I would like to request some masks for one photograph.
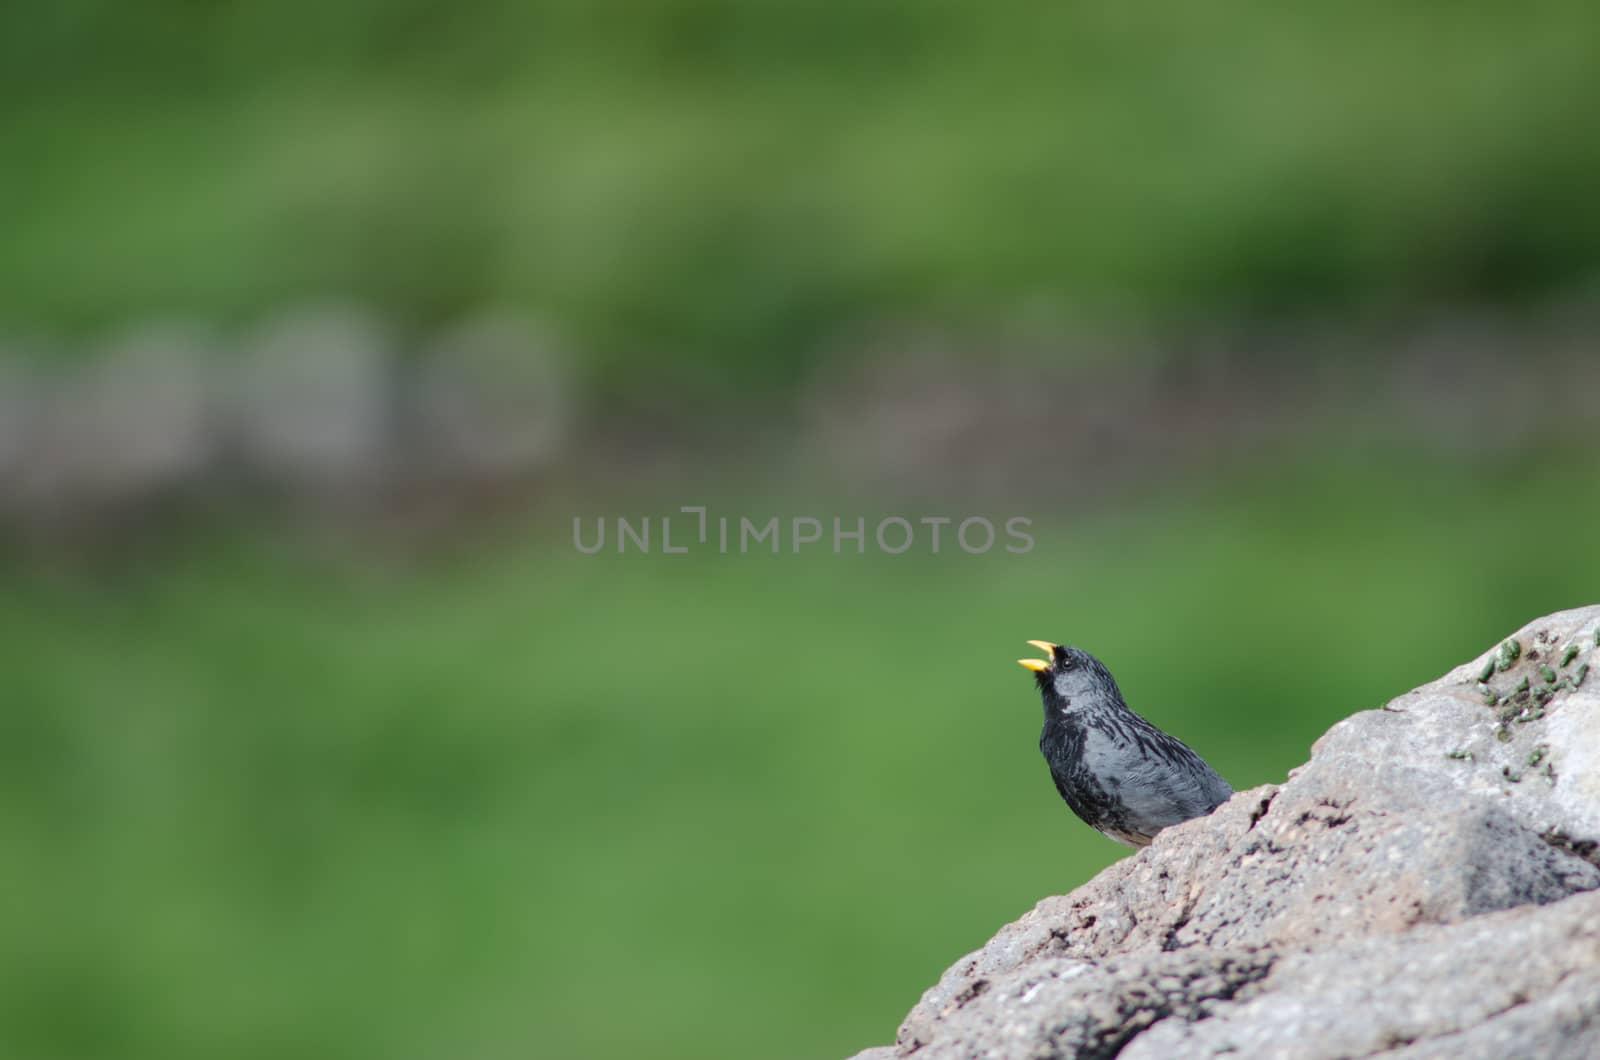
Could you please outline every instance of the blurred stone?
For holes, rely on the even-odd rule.
[[[373,486],[387,468],[390,444],[391,362],[384,332],[372,316],[351,307],[331,306],[289,311],[268,320],[245,346],[229,385],[230,441],[244,466],[278,484],[317,490]]]
[[[909,331],[868,338],[840,350],[807,396],[803,409],[805,436],[800,452],[830,478],[862,493],[924,494],[1023,491],[1040,467],[1038,460],[1018,459],[1018,453],[1040,452],[1051,443],[1052,388],[1035,385],[1041,378],[1037,365],[1011,351],[986,356],[956,338],[935,333]]]
[[[1410,1056],[1588,1056],[1600,1054],[1600,892],[1600,703],[1600,687],[1584,668],[1600,671],[1600,606],[1540,618],[1513,634],[1521,651],[1514,665],[1489,677],[1491,693],[1511,700],[1490,706],[1478,682],[1492,651],[1377,710],[1355,715],[1331,729],[1285,783],[1238,793],[1215,813],[1169,830],[1069,895],[1045,899],[979,950],[958,962],[923,997],[902,1024],[895,1055],[933,1059],[974,1057],[1338,1057],[1390,1052]]]
[[[802,410],[805,438],[798,450],[826,476],[848,487],[871,495],[1035,499],[1047,494],[1055,504],[1072,503],[1222,452],[1241,431],[1244,390],[1228,378],[1221,358],[1186,358],[1157,353],[1150,335],[1088,331],[1047,339],[984,341],[908,329],[840,348],[811,390]],[[1174,381],[1163,373],[1182,372],[1191,364],[1202,370]]]
[[[24,466],[30,438],[38,412],[39,395],[33,372],[26,364],[19,351],[14,353],[4,345],[0,345],[0,508],[9,507],[15,500],[15,494]]]
[[[571,426],[570,395],[564,361],[550,342],[525,320],[504,313],[474,318],[437,339],[418,367],[413,395],[421,448],[433,473],[448,478],[517,479],[544,468],[561,455]]]
[[[213,393],[209,374],[212,349],[202,328],[174,321],[138,326],[107,342],[99,352],[36,383],[30,401],[34,406],[24,445],[21,489],[27,498],[55,512],[83,504],[97,505],[133,501],[193,483],[206,469],[212,456]]]

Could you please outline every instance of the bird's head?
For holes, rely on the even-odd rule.
[[[1027,642],[1044,653],[1046,659],[1019,659],[1019,664],[1033,672],[1047,711],[1054,707],[1059,709],[1103,703],[1122,703],[1121,693],[1111,673],[1097,658],[1082,649],[1036,640]]]

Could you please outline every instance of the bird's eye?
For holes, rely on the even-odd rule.
[[[1074,666],[1074,662],[1070,656],[1064,656],[1058,664],[1058,669],[1062,671],[1072,670]]]

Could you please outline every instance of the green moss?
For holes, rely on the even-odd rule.
[[[1564,650],[1561,656],[1559,665],[1564,668],[1579,654],[1579,646],[1575,643],[1568,645]]]

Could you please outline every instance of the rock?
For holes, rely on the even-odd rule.
[[[12,493],[22,475],[30,437],[34,428],[38,398],[34,374],[20,357],[14,355],[6,344],[0,344],[0,509],[12,499]]]
[[[563,363],[554,346],[529,324],[509,314],[485,314],[441,336],[420,363],[414,381],[414,403],[423,455],[439,477],[478,480],[518,479],[543,469],[561,454],[570,425],[570,392]]]
[[[248,342],[229,386],[231,443],[246,468],[281,486],[315,491],[374,486],[387,465],[390,446],[391,364],[384,331],[370,315],[350,307],[330,306],[289,311],[267,321],[253,341]]]
[[[209,374],[211,346],[202,327],[180,321],[140,325],[108,341],[98,353],[36,382],[33,415],[27,434],[21,478],[23,495],[49,511],[61,512],[80,507],[132,502],[194,483],[212,459],[213,393]]]
[[[1127,1060],[1150,1060],[1178,1056],[1362,1056],[1408,1046],[1401,1055],[1502,1056],[1598,1055],[1600,1022],[1577,1035],[1551,1034],[1550,1021],[1537,1019],[1514,1035],[1497,1021],[1528,1005],[1600,1016],[1600,893],[1586,893],[1540,908],[1522,908],[1443,926],[1429,924],[1396,938],[1379,937],[1278,955],[1252,997],[1209,1011],[1205,1019],[1187,1023],[1168,1019],[1139,1037],[1121,1054]]]
[[[923,1059],[981,1057],[1336,1057],[1388,1052],[1406,1056],[1600,1056],[1600,680],[1583,668],[1600,669],[1600,606],[1539,618],[1471,663],[1378,709],[1334,725],[1284,783],[1241,792],[1211,815],[1168,829],[1148,848],[1113,865],[1070,895],[1050,897],[946,972],[905,1018],[893,1055]]]
[[[985,351],[982,357],[957,336],[887,330],[842,347],[831,356],[803,402],[801,453],[833,479],[862,493],[933,496],[948,490],[1021,493],[1036,483],[1037,467],[1022,467],[1014,454],[1047,444],[1058,386],[1016,386],[1015,379],[1038,379],[1038,365],[1011,351]],[[1076,438],[1077,421],[1069,419],[1075,438],[1056,441],[1068,452]],[[1103,401],[1107,407],[1122,408],[1114,398]]]

